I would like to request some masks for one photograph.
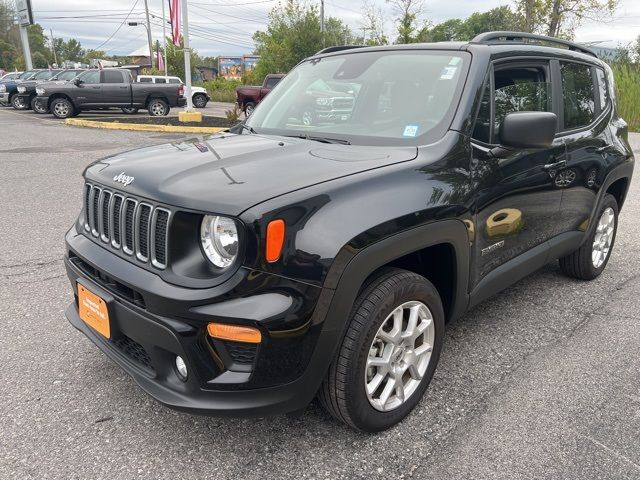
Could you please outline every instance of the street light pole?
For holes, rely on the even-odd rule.
[[[321,0],[321,26],[322,44],[323,49],[325,46],[325,31],[324,12],[324,0]]]
[[[146,25],[148,38],[148,42],[150,55],[151,67],[154,68],[154,64],[155,64],[153,57],[153,46],[151,33],[150,26],[150,21],[148,5],[148,0],[144,0],[145,5],[146,19]]]

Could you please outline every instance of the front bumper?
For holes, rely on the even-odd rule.
[[[158,276],[114,255],[73,230],[67,234],[68,251],[64,262],[76,297],[65,313],[68,320],[129,374],[146,393],[167,406],[181,410],[213,415],[259,415],[284,413],[304,408],[313,398],[326,372],[335,342],[335,335],[323,333],[323,310],[315,305],[328,305],[327,300],[317,301],[331,292],[282,278],[241,268],[236,276],[223,284],[209,289],[189,289],[165,283]],[[111,329],[111,339],[106,339],[82,321],[78,313],[77,283],[104,299],[108,306]],[[250,345],[210,339],[206,333],[206,324],[212,320],[255,326],[263,332],[263,342],[252,351]],[[174,369],[176,354],[185,360],[189,373],[186,383],[180,380]]]
[[[49,98],[48,96],[37,96],[36,99],[36,103],[43,108],[48,108]]]

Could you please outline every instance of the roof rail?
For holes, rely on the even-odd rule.
[[[335,46],[327,47],[317,52],[314,56],[317,55],[335,52],[352,49],[362,48],[366,46],[362,45],[342,45],[340,46]]]
[[[489,44],[521,44],[541,42],[565,46],[572,51],[576,51],[590,55],[597,58],[597,54],[588,48],[577,43],[562,39],[547,36],[521,32],[499,31],[487,32],[477,35],[470,43]],[[528,43],[527,39],[533,41]]]

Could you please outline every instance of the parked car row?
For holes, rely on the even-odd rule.
[[[183,82],[177,77],[141,75],[134,81],[130,71],[126,69],[111,68],[102,70],[90,69],[38,69],[7,74],[0,79],[0,105],[11,106],[18,110],[30,109],[39,114],[50,113],[59,118],[66,118],[77,115],[84,110],[119,108],[125,113],[130,114],[136,113],[142,108],[147,109],[150,115],[155,116],[167,115],[172,107],[183,106],[186,102]],[[199,87],[192,87],[192,98],[195,108],[205,108],[210,98],[206,90]]]

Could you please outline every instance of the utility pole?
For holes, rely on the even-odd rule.
[[[54,63],[57,65],[55,66],[59,66],[55,49],[55,45],[53,33],[51,28],[50,27],[51,43],[51,48],[54,58]]]
[[[145,0],[144,3],[145,3],[146,21],[147,30],[148,36],[148,43],[150,55],[151,66],[153,69],[155,64],[154,60],[153,47],[151,32],[150,18],[149,13],[148,4],[148,0]]]
[[[165,0],[161,0],[162,6],[162,13],[163,35],[163,41],[164,69],[165,77],[169,76],[168,75],[167,51],[167,39],[166,30],[165,7]]]
[[[321,0],[320,18],[321,22],[322,47],[324,48],[325,46],[325,34],[324,13],[324,0]]]

